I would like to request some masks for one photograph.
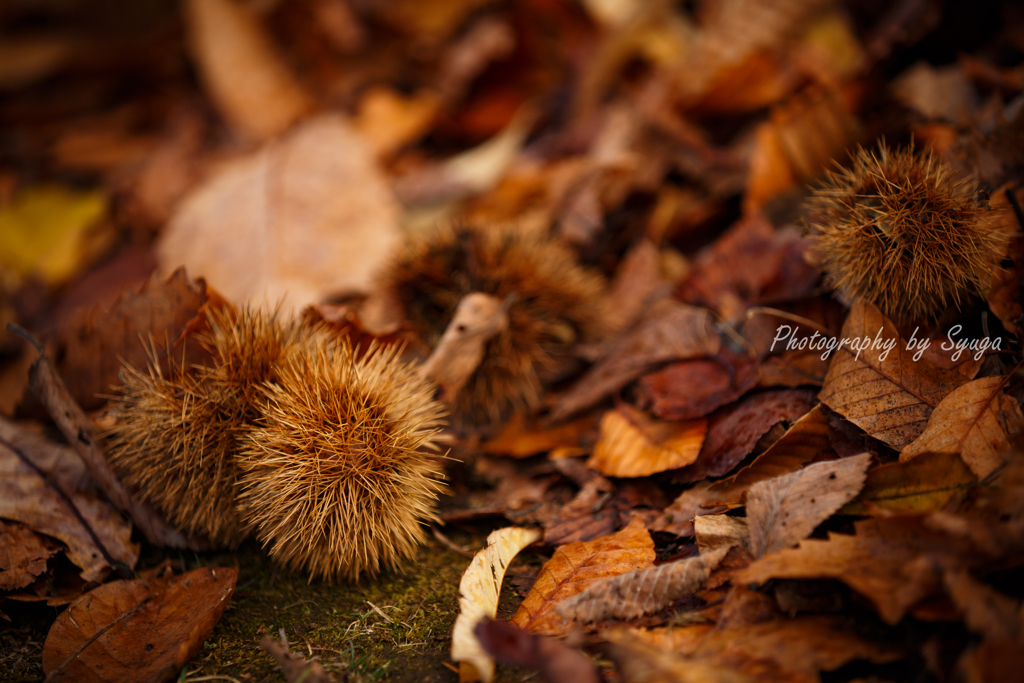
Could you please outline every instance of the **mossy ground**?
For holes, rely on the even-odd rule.
[[[146,550],[139,568],[151,566],[170,558],[176,572],[209,565],[237,567],[239,575],[234,598],[198,656],[183,671],[184,680],[215,676],[204,680],[283,683],[284,679],[272,658],[257,646],[263,635],[278,637],[282,627],[293,651],[315,657],[342,681],[455,682],[459,676],[448,668],[451,630],[458,611],[458,586],[469,560],[431,538],[408,563],[404,573],[386,573],[354,583],[308,582],[306,576],[277,568],[255,542],[247,542],[238,551],[214,553],[179,553]],[[18,605],[7,602],[3,607],[14,623],[0,622],[0,681],[41,681],[41,653],[46,634],[59,609],[36,605]],[[470,531],[446,531],[457,543],[476,550],[484,545],[488,527]],[[506,585],[499,612],[507,618],[520,599]],[[503,671],[498,680],[523,680],[525,672]]]

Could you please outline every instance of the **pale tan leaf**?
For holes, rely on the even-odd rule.
[[[244,135],[259,139],[267,139],[280,133],[311,109],[312,101],[275,51],[269,37],[249,8],[235,0],[189,0],[185,5],[191,51],[207,91],[216,107],[232,126]]]
[[[721,666],[680,656],[625,629],[619,629],[612,631],[602,631],[602,637],[610,643],[608,653],[615,662],[624,683],[751,683],[764,679]]]
[[[872,346],[878,341],[878,346],[858,353],[846,347],[836,351],[819,397],[821,402],[842,415],[874,437],[900,451],[922,434],[933,411],[944,398],[976,375],[981,363],[971,357],[955,369],[948,370],[931,366],[924,359],[914,360],[915,350],[907,350],[907,342],[900,337],[892,323],[872,304],[859,300],[852,308],[840,334],[841,339],[868,339]],[[881,347],[882,343],[892,345],[888,353]]]
[[[698,590],[728,551],[729,547],[721,547],[706,554],[627,573],[605,579],[592,585],[584,591],[562,603],[557,609],[564,617],[587,623],[610,617],[619,618],[631,618],[658,611],[680,597]]]
[[[746,506],[751,553],[757,558],[795,544],[809,535],[815,528],[858,494],[864,485],[867,469],[873,457],[872,453],[864,453],[856,456],[813,464],[793,473],[754,484],[748,492]]]
[[[601,422],[599,439],[587,464],[604,475],[620,477],[639,477],[682,467],[693,463],[699,455],[707,430],[707,419],[703,418],[674,422],[655,419],[626,404],[605,413]]]
[[[512,618],[511,623],[533,633],[552,635],[564,634],[572,624],[553,608],[561,602],[579,593],[597,581],[652,565],[655,558],[653,541],[640,519],[635,518],[628,526],[614,534],[589,541],[569,543],[558,548],[541,570],[533,587]]]
[[[453,627],[451,653],[452,660],[461,663],[461,681],[482,680],[489,683],[494,677],[495,662],[483,649],[474,632],[476,625],[483,617],[495,617],[502,582],[506,568],[512,560],[522,549],[541,538],[542,530],[517,527],[507,527],[493,532],[488,536],[487,547],[478,552],[465,572],[460,583],[460,612]]]
[[[702,555],[721,548],[730,548],[737,545],[744,547],[749,546],[750,534],[748,527],[748,519],[719,514],[696,516],[693,521],[694,534],[697,545]]]
[[[342,116],[326,115],[305,122],[282,140],[228,164],[186,198],[162,234],[157,250],[161,270],[168,273],[185,264],[192,277],[201,277],[233,303],[264,302],[272,306],[284,301],[285,309],[298,309],[336,294],[368,290],[373,277],[400,241],[399,208],[369,146]]]
[[[1024,429],[1024,416],[1018,402],[1003,392],[1004,377],[996,376],[974,380],[959,387],[943,399],[935,409],[924,432],[901,452],[899,461],[904,462],[924,453],[958,454],[979,478],[984,478],[1003,462],[999,455],[1010,448],[1009,436]]]

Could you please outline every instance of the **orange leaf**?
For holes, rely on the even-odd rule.
[[[578,594],[600,579],[652,566],[655,556],[653,542],[641,520],[635,518],[628,526],[614,534],[591,541],[572,543],[559,547],[541,570],[533,587],[511,620],[512,624],[534,633],[553,635],[565,633],[571,624],[552,609],[562,601]]]
[[[703,418],[678,422],[670,422],[653,419],[626,404],[617,409],[606,412],[601,421],[601,434],[592,456],[587,464],[604,475],[620,477],[639,477],[682,467],[693,463],[699,455],[707,430],[707,420]]]

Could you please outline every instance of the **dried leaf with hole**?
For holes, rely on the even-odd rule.
[[[728,551],[729,547],[722,547],[704,554],[607,578],[595,583],[579,594],[561,603],[556,609],[565,618],[587,623],[607,618],[627,619],[659,611],[679,598],[697,591],[703,584]]]
[[[484,617],[495,617],[504,573],[510,562],[522,549],[541,538],[541,530],[518,527],[507,527],[491,533],[488,537],[487,547],[478,552],[465,572],[460,583],[459,614],[453,627],[451,653],[452,660],[460,663],[460,682],[482,680],[487,683],[494,678],[495,661],[483,648],[474,631],[477,625]]]
[[[561,602],[578,594],[599,580],[652,566],[655,557],[653,541],[640,519],[635,519],[626,527],[612,535],[585,542],[569,543],[558,548],[552,557],[542,568],[530,592],[520,605],[509,622],[532,633],[551,635],[565,634],[572,624],[554,609]]]
[[[90,531],[94,533],[114,561],[133,567],[138,558],[139,546],[131,542],[131,526],[91,483],[75,453],[70,449],[26,432],[7,420],[0,418],[0,438],[23,452],[37,467],[44,468],[52,482],[52,487],[6,446],[0,445],[0,518],[19,522],[37,532],[64,542],[66,556],[80,571],[81,578],[87,582],[100,581],[109,571],[109,563],[97,546]],[[90,528],[85,527],[54,487],[59,487],[79,512]],[[55,463],[62,460],[65,464],[58,468]]]
[[[873,457],[872,453],[864,453],[856,456],[813,464],[790,474],[756,483],[748,491],[746,505],[751,554],[757,558],[790,546],[807,537],[815,528],[857,495],[864,484],[867,469]]]
[[[599,439],[595,446],[593,455],[587,462],[588,466],[607,476],[624,477],[640,477],[689,465],[697,459],[707,431],[707,420],[703,418],[678,422],[669,422],[651,418],[630,406],[624,404],[616,409],[605,413],[601,422]]]
[[[910,461],[889,463],[869,469],[863,489],[857,497],[841,509],[841,514],[856,515],[879,515],[925,513],[942,509],[953,497],[964,494],[977,482],[976,478],[957,453],[924,453]]]
[[[822,403],[844,416],[872,436],[900,451],[923,433],[933,411],[946,396],[973,378],[981,363],[970,358],[952,371],[933,367],[922,360],[914,361],[915,350],[907,350],[907,342],[900,338],[893,324],[872,304],[859,300],[851,310],[840,335],[841,339],[866,339],[871,344],[891,344],[893,348],[887,353],[876,345],[858,353],[847,348],[837,349],[819,397]]]
[[[42,666],[49,680],[82,683],[125,681],[161,683],[174,677],[185,664],[198,653],[226,608],[235,588],[237,571],[231,568],[203,567],[179,576],[108,583],[82,596],[59,615],[50,630],[43,648]]]
[[[398,223],[400,209],[368,145],[342,115],[323,115],[304,122],[279,141],[226,164],[184,199],[161,235],[156,251],[162,272],[169,273],[184,264],[193,276],[200,276],[233,303],[268,303],[271,307],[283,301],[285,310],[299,309],[333,295],[369,290],[372,278],[400,241]]]
[[[276,53],[269,37],[249,7],[235,0],[189,0],[185,7],[190,47],[207,92],[220,112],[238,133],[260,140],[270,138],[282,132],[311,109],[312,102],[286,65]]]
[[[907,462],[924,453],[960,454],[963,460],[979,478],[984,478],[1003,462],[1000,455],[1010,447],[1009,436],[1024,430],[1024,416],[1017,401],[1004,393],[1002,388],[1008,378],[996,376],[970,381],[949,394],[936,406],[924,431],[917,439],[904,448],[900,455],[900,462]]]

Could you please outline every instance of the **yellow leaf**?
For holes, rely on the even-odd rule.
[[[52,284],[61,283],[76,273],[82,265],[108,245],[110,234],[107,230],[97,234],[93,229],[107,212],[107,198],[99,191],[81,192],[58,186],[40,186],[22,192],[8,205],[0,209],[0,267],[9,269],[20,276],[35,275]]]
[[[493,531],[488,538],[487,547],[477,553],[462,578],[460,585],[460,612],[453,627],[451,655],[453,661],[461,662],[460,680],[464,682],[479,680],[490,682],[494,677],[495,662],[482,647],[473,631],[478,623],[485,615],[493,618],[496,614],[498,599],[505,570],[515,555],[527,546],[541,538],[542,530],[517,527],[509,527]]]
[[[840,510],[841,514],[878,516],[890,514],[925,513],[942,509],[953,496],[964,493],[977,480],[957,453],[926,453],[909,461],[889,463],[872,469],[868,472],[865,485],[859,496]]]

